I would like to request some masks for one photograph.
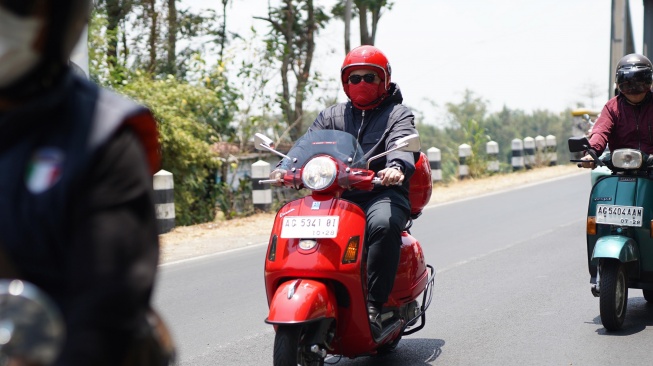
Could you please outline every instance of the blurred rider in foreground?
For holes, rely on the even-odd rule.
[[[413,113],[402,104],[403,98],[399,87],[391,81],[391,69],[387,57],[376,47],[364,45],[354,49],[347,54],[341,68],[341,79],[344,91],[350,100],[327,108],[319,114],[308,131],[325,129],[346,131],[356,137],[367,158],[389,150],[397,139],[416,133]],[[382,180],[382,184],[371,191],[346,191],[341,197],[360,205],[366,213],[367,219],[368,269],[368,312],[373,331],[377,337],[382,332],[381,312],[383,304],[387,301],[393,287],[400,256],[401,235],[410,216],[410,203],[408,193],[408,182],[415,169],[415,159],[413,153],[396,151],[372,162],[370,167]],[[274,179],[280,177],[276,169],[270,176]]]
[[[65,327],[65,340],[55,365],[106,366],[125,365],[139,351],[134,349],[144,332],[158,261],[158,240],[151,188],[152,175],[159,168],[159,151],[156,124],[148,109],[100,88],[72,72],[67,61],[90,15],[91,0],[0,0],[0,258],[5,265],[0,268],[0,277],[21,279],[33,283],[51,297],[63,316]],[[28,359],[13,364],[36,364]],[[152,363],[136,361],[144,366]]]
[[[597,156],[601,155],[608,144],[611,150],[623,148],[632,148],[640,150],[647,154],[653,154],[653,102],[651,88],[653,81],[653,65],[647,57],[639,54],[630,54],[623,57],[619,62],[616,68],[616,82],[619,93],[607,102],[592,128],[590,140],[590,146]],[[595,168],[595,162],[588,161],[578,164],[585,168]],[[582,160],[593,160],[590,155],[586,155]]]

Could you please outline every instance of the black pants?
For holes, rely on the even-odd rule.
[[[383,303],[387,301],[393,286],[400,258],[401,234],[406,225],[410,212],[408,199],[395,190],[384,190],[362,205],[367,217],[367,238],[368,256],[367,261],[369,301]]]

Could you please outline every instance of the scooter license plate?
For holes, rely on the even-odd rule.
[[[642,227],[643,211],[644,211],[643,207],[629,206],[608,205],[598,204],[596,207],[596,222],[603,224],[610,224],[623,226]]]
[[[283,218],[280,238],[335,238],[337,235],[339,223],[339,216],[289,216]]]

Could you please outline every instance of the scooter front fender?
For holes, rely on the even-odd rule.
[[[610,235],[599,238],[596,243],[593,250],[591,260],[593,265],[598,265],[598,259],[609,258],[617,259],[624,263],[638,260],[639,258],[638,248],[636,242],[631,238],[618,235]]]
[[[287,324],[302,323],[327,318],[336,318],[337,304],[335,293],[323,282],[314,280],[300,279],[294,279],[282,283],[277,289],[270,303],[268,317],[265,321],[270,324]]]

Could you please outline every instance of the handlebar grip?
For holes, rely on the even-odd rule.
[[[372,179],[371,182],[373,185],[381,185],[382,179],[378,177],[376,177]],[[398,182],[394,183],[390,184],[392,185],[400,185],[400,183]]]
[[[605,165],[593,151],[594,150],[588,149],[587,152],[593,159],[596,166],[605,166]]]
[[[258,183],[261,184],[271,184],[279,183],[283,182],[276,179],[268,179],[266,180],[259,180]]]

